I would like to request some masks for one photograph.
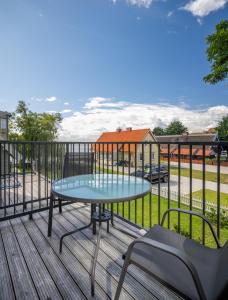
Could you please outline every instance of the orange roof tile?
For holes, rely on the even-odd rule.
[[[120,143],[119,145],[115,144],[115,142],[125,143],[128,142],[142,142],[144,139],[146,135],[150,130],[148,127],[147,129],[129,130],[123,131],[117,132],[119,131],[111,132],[105,132],[97,139],[96,143],[102,142],[107,143],[109,142],[114,143],[113,146],[112,148],[112,144],[108,145],[100,145],[100,151],[103,152],[109,152],[116,151],[117,149],[117,145],[119,150],[122,150],[123,147]],[[124,152],[128,152],[129,150],[129,145],[130,145],[130,152],[134,152],[135,150],[135,145],[133,144],[126,144],[124,146]],[[99,151],[99,145],[96,145],[96,151]]]

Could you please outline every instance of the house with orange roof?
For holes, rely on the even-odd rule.
[[[113,132],[103,132],[96,142],[96,157],[99,158],[99,152],[100,154],[100,159],[103,159],[107,161],[111,161],[116,162],[122,160],[129,162],[132,167],[136,166],[141,168],[143,160],[145,165],[146,164],[151,162],[154,163],[158,161],[158,148],[156,143],[151,145],[147,144],[139,144],[145,142],[156,142],[156,139],[153,134],[149,128],[143,129],[136,129],[134,130],[130,127],[125,130],[118,128]],[[103,143],[105,144],[98,144]]]

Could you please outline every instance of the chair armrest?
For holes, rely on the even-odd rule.
[[[200,218],[205,222],[207,223],[213,236],[217,246],[217,248],[221,248],[221,246],[217,236],[214,230],[212,225],[209,221],[204,215],[197,212],[192,211],[188,210],[184,210],[179,208],[173,208],[166,210],[165,213],[164,212],[161,224],[162,227],[164,224],[165,219],[168,213],[169,214],[171,212],[177,212],[191,215],[196,216]]]
[[[197,291],[201,300],[206,300],[206,297],[197,271],[193,264],[191,262],[183,252],[178,249],[160,242],[151,239],[146,237],[142,237],[137,239],[131,243],[127,252],[126,259],[126,260],[129,259],[130,261],[130,256],[133,249],[136,244],[144,244],[157,249],[159,250],[175,257],[183,263],[186,267],[190,273],[194,283]]]

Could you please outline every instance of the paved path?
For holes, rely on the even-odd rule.
[[[188,194],[190,193],[189,188],[190,179],[189,177],[181,176],[181,194]],[[177,192],[178,190],[178,176],[176,175],[171,175],[170,180],[170,185],[171,191],[173,191]],[[192,188],[193,192],[200,190],[203,188],[203,184],[201,179],[198,179],[192,178]],[[207,181],[205,183],[205,188],[210,190],[217,191],[217,182]],[[228,193],[228,184],[220,184],[220,191],[224,193]],[[210,171],[216,172],[214,171],[216,170],[217,172],[216,166],[207,165],[206,171],[209,171],[208,167],[212,167]],[[221,167],[221,173],[227,172],[228,175],[228,167]],[[194,164],[193,163],[193,168],[198,168],[198,169],[202,168],[202,165]],[[161,188],[167,188],[167,183],[160,183]],[[185,163],[182,163],[181,166],[184,167],[189,167],[189,164]],[[134,168],[130,168],[130,173],[135,171],[135,169]],[[119,172],[122,172],[123,168],[119,166]],[[128,173],[128,168],[124,168],[124,172]],[[115,166],[113,167],[114,171],[117,171],[117,167]],[[153,184],[155,187],[159,184]],[[176,162],[172,162],[172,164],[176,164]],[[111,167],[108,168],[111,170]]]
[[[190,193],[190,189],[189,185],[190,181],[189,177],[187,177],[181,176],[181,185],[180,183],[181,194],[188,194]],[[170,180],[170,190],[173,191],[178,192],[178,176],[175,175],[171,175]],[[192,181],[192,188],[193,192],[200,190],[203,188],[202,180],[193,178]],[[206,181],[205,184],[205,188],[208,189],[215,191],[217,191],[217,184],[216,182]],[[228,185],[226,184],[220,184],[220,191],[224,193],[228,193]],[[165,189],[167,188],[167,183],[161,183],[160,186]],[[157,185],[159,184],[154,184],[155,187],[159,186]]]
[[[206,165],[206,171],[211,172],[213,172],[217,173],[217,166],[215,165]],[[202,164],[192,164],[192,168],[195,170],[201,170],[202,172]],[[220,172],[224,174],[228,174],[228,167],[224,166],[220,166]],[[184,168],[189,168],[190,163],[181,163],[181,167]],[[173,166],[179,167],[178,166],[178,162],[170,162],[170,165]],[[161,164],[166,164],[164,163],[163,163]]]

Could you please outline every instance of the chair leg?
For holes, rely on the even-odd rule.
[[[113,208],[113,204],[111,204],[111,224],[114,228],[114,215]]]
[[[93,233],[95,236],[96,232],[96,221],[91,222],[93,223]]]
[[[62,211],[62,200],[59,200],[59,212],[61,215]]]
[[[114,300],[118,300],[120,296],[121,291],[125,277],[127,270],[128,267],[130,263],[130,253],[127,253],[124,263],[121,273],[117,288]]]

